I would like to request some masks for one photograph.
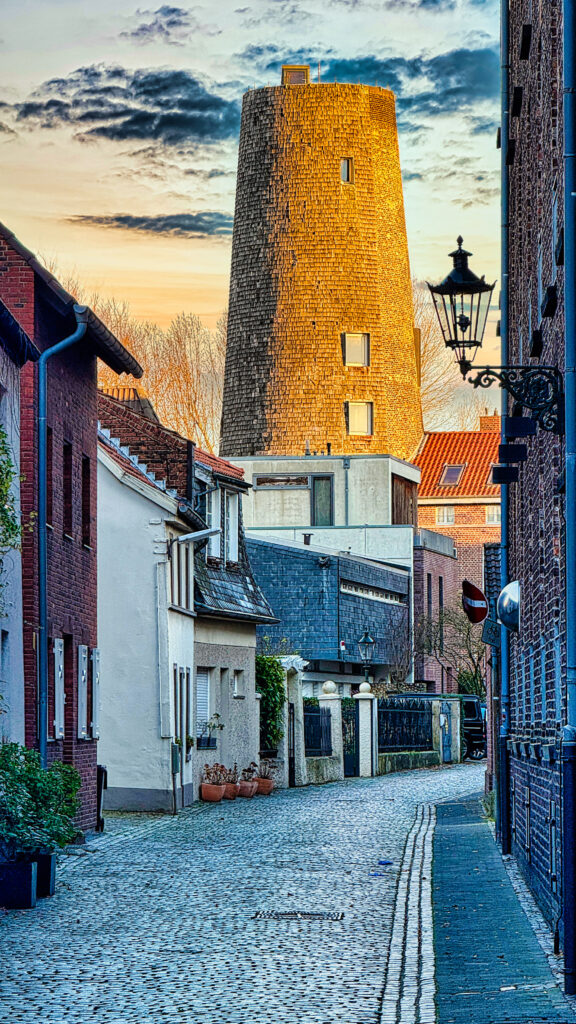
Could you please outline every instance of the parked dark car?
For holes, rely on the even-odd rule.
[[[467,757],[474,759],[480,759],[486,756],[487,750],[486,707],[478,697],[473,695],[461,695],[462,745],[462,761]]]

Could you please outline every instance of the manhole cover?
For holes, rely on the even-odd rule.
[[[256,920],[267,920],[324,921],[341,921],[345,915],[340,912],[317,912],[295,911],[287,911],[283,912],[277,911],[259,911],[252,918]]]

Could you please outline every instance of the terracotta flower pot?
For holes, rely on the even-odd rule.
[[[257,782],[257,793],[260,795],[270,795],[274,787],[275,783],[273,779],[262,778],[258,777],[255,781]]]
[[[241,797],[250,798],[254,796],[257,789],[257,785],[254,781],[250,781],[240,780],[238,784],[239,790],[238,795]]]
[[[224,799],[228,799],[233,800],[237,798],[238,792],[238,783],[226,783],[224,789]]]
[[[226,787],[225,785],[221,785],[206,783],[202,783],[201,788],[201,800],[208,802],[220,802],[223,798]]]

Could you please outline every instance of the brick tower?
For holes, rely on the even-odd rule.
[[[243,101],[233,241],[221,455],[303,454],[307,440],[313,450],[344,454],[388,453],[410,459],[423,435],[408,253],[393,93],[384,88],[346,84],[310,83],[308,67],[284,67],[281,86],[248,91]]]

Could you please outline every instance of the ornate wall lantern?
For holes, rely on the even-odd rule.
[[[463,239],[460,235],[457,240],[458,248],[449,254],[453,258],[454,267],[439,285],[434,286],[427,282],[431,294],[446,347],[454,350],[463,378],[470,371],[476,351],[482,344],[488,313],[495,284],[487,284],[483,275],[481,279],[468,267],[468,259],[472,254],[462,248]]]

